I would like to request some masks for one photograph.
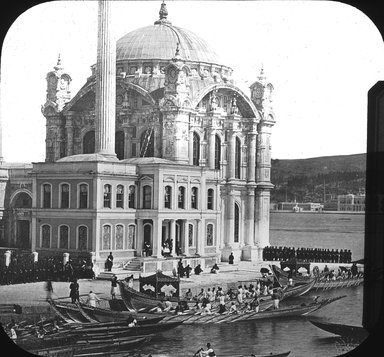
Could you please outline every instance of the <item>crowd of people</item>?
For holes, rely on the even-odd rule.
[[[38,260],[34,261],[33,257],[30,252],[26,252],[12,251],[11,258],[8,266],[6,266],[4,257],[1,255],[0,268],[0,285],[4,285],[26,283],[51,280],[52,281],[71,281],[75,278],[79,279],[84,278],[90,279],[94,278],[93,264],[89,256],[79,256],[71,258],[64,264],[62,255],[50,256],[40,256]]]
[[[275,246],[268,246],[263,249],[263,261],[289,261],[295,259],[299,261],[306,262],[314,262],[337,263],[351,263],[352,259],[352,251],[345,249],[336,249],[314,248],[300,248]]]
[[[279,309],[279,303],[282,293],[281,287],[274,287],[272,280],[264,279],[258,279],[255,284],[244,285],[240,285],[236,288],[229,288],[225,291],[221,286],[215,287],[201,288],[199,292],[195,294],[189,288],[185,293],[182,299],[180,299],[176,307],[166,298],[158,303],[158,304],[153,310],[157,312],[168,312],[172,311],[176,314],[184,312],[189,309],[190,302],[194,303],[194,308],[203,315],[212,314],[214,308],[219,314],[230,313],[232,314],[252,311],[259,312],[260,298],[270,296],[273,301],[273,305],[275,309]]]

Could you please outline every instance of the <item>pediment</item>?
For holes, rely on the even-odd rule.
[[[140,181],[153,181],[153,178],[147,175],[142,176],[139,180]]]

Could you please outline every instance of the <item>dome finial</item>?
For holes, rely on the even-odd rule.
[[[61,57],[59,52],[56,66],[54,66],[54,69],[57,71],[59,71],[63,69],[63,66],[61,64]]]
[[[61,65],[61,61],[60,52],[58,55],[57,65],[60,66]]]
[[[180,43],[178,42],[177,41],[177,45],[176,49],[175,54],[172,60],[175,62],[178,61],[182,60],[182,58],[180,54],[180,50],[179,47]]]
[[[168,13],[165,2],[163,0],[161,6],[159,13],[159,20],[158,20],[153,24],[161,24],[165,23],[170,24],[170,23],[167,19]]]

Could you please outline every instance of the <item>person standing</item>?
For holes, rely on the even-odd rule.
[[[231,252],[228,259],[229,264],[234,264],[234,257],[233,252]]]
[[[87,303],[92,307],[96,307],[96,302],[99,302],[100,300],[100,298],[94,293],[92,292],[94,291],[90,291],[88,295]]]
[[[76,277],[70,285],[70,296],[73,304],[74,303],[79,302],[79,283],[78,285],[77,280]]]
[[[113,260],[114,258],[112,254],[112,253],[111,251],[107,258],[106,265],[107,271],[109,271],[110,272],[112,268],[113,264]]]
[[[111,294],[112,300],[116,299],[117,287],[117,279],[116,275],[113,275],[111,279]]]
[[[53,290],[53,286],[51,280],[48,279],[45,284],[46,297],[46,301],[48,301],[52,299]]]

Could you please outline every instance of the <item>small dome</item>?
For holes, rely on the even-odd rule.
[[[80,154],[64,157],[60,159],[57,160],[57,162],[101,162],[99,161],[108,162],[118,162],[117,158],[113,157],[105,156],[101,154],[97,153],[92,153],[90,154]]]
[[[179,53],[182,59],[191,62],[200,62],[214,64],[222,64],[218,56],[209,46],[206,41],[202,39],[195,34],[189,31],[172,25],[168,22],[162,22],[158,21],[153,25],[141,28],[128,33],[117,41],[116,52],[116,61],[133,60],[163,60],[168,61],[174,57],[177,45],[179,42]]]

